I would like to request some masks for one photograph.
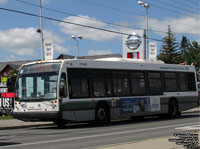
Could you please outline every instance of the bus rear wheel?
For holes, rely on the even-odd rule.
[[[168,107],[168,115],[170,118],[174,118],[178,116],[179,114],[178,110],[178,106],[176,100],[170,100]]]
[[[110,122],[110,116],[109,107],[105,104],[101,104],[103,103],[99,104],[98,104],[95,111],[95,120],[97,124],[106,124]]]

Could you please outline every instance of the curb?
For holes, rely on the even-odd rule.
[[[196,110],[192,111],[186,111],[180,112],[184,114],[187,113],[200,113],[200,110]]]
[[[34,127],[47,126],[51,126],[55,125],[52,123],[48,123],[50,124],[34,124],[30,125],[32,124],[28,125],[16,126],[10,126],[0,127],[0,130],[7,130],[16,129],[29,128]]]

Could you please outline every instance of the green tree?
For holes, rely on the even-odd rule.
[[[194,66],[195,64],[196,69],[199,70],[200,70],[200,46],[198,42],[196,41],[191,42],[193,43],[188,43],[190,44],[186,46],[188,47],[185,47],[184,51],[181,56],[181,59],[187,63],[189,65],[193,64]]]
[[[183,36],[181,42],[180,49],[181,51],[180,62],[188,64],[187,63],[187,57],[189,49],[191,44],[189,40],[188,40],[186,36]]]
[[[163,43],[161,46],[160,54],[159,54],[157,58],[160,60],[164,61],[165,63],[172,64],[176,64],[180,62],[180,51],[178,50],[178,46],[179,48],[177,41],[176,43],[176,38],[172,32],[170,25],[168,25],[168,28],[167,35],[162,39]]]

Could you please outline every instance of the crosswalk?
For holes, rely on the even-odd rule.
[[[191,130],[200,131],[200,121],[199,124],[195,125],[186,126],[182,127],[178,127],[174,129],[181,130]]]

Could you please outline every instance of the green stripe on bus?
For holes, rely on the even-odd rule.
[[[64,111],[77,110],[83,110],[94,109],[95,107],[95,103],[91,101],[81,101],[83,102],[79,101],[77,102],[68,102],[64,103],[61,105],[61,109]]]
[[[62,111],[66,111],[79,110],[84,110],[95,109],[96,105],[99,101],[93,101],[89,100],[91,101],[72,101],[63,103],[61,106]],[[173,97],[160,97],[160,104],[163,105],[167,105],[169,100],[169,99],[173,98],[177,99],[177,100],[179,104],[181,103],[185,103],[198,102],[198,97],[196,96],[189,96],[185,97],[181,96],[182,97],[175,96]],[[113,108],[120,108],[121,104],[120,103],[120,99],[117,99],[116,102],[116,106]],[[109,100],[103,100],[107,102],[110,108],[112,108],[112,103],[111,105],[112,100],[111,99]],[[128,98],[130,98],[129,96]]]

